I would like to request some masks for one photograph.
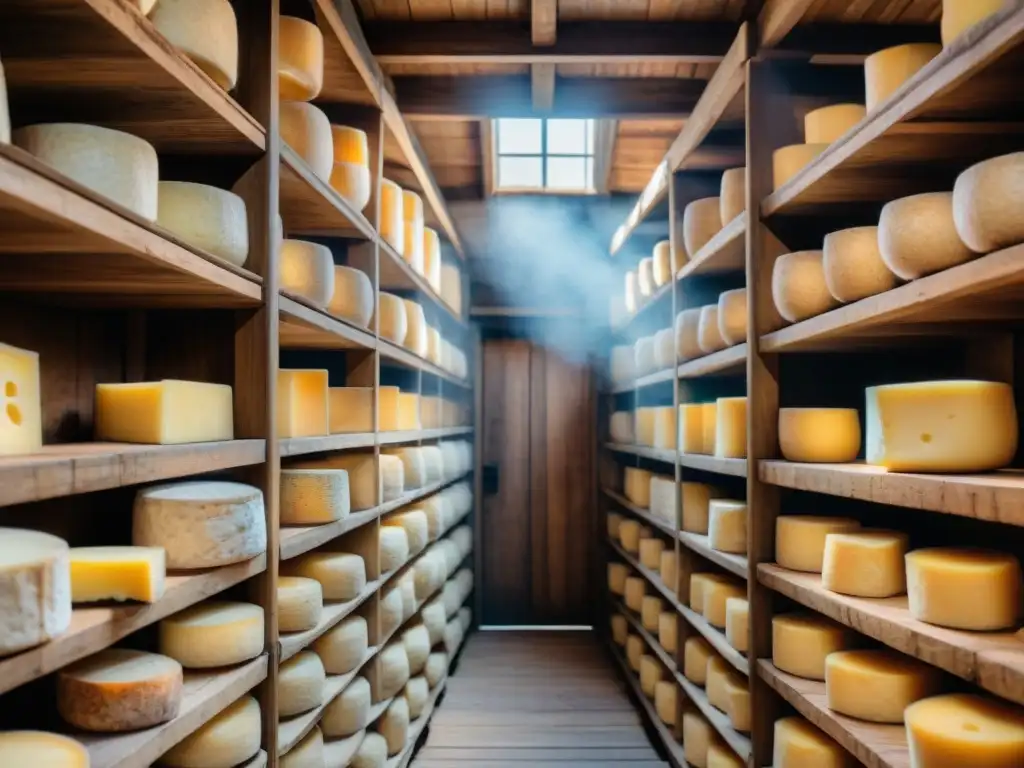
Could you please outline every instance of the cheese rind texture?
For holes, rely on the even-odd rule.
[[[940,44],[924,43],[911,43],[881,50],[867,57],[864,63],[866,84],[866,108],[869,113],[875,110],[899,89],[933,58],[941,52]]]
[[[747,453],[747,397],[736,397],[719,398],[716,403],[715,456],[721,458],[745,458]]]
[[[229,0],[163,0],[150,12],[149,19],[159,32],[176,48],[189,58],[223,90],[231,91],[238,81],[239,47],[237,23],[233,7]]]
[[[725,499],[717,499],[709,502],[709,542],[712,549],[724,552],[738,554],[746,554],[747,548],[747,506],[745,502]]]
[[[831,533],[840,533],[858,530],[860,526],[859,522],[850,518],[800,515],[782,515],[776,519],[776,562],[785,568],[793,570],[815,573],[822,572],[826,536]]]
[[[84,746],[75,739],[57,734],[40,731],[8,731],[0,733],[0,764],[12,766],[52,766],[62,768],[90,768],[90,760],[88,752]]]
[[[853,532],[828,534],[825,539],[822,575],[822,586],[830,591],[853,596],[871,598],[884,598],[903,594],[906,589],[904,562],[909,537],[905,533],[893,531],[863,530]]]
[[[282,525],[321,525],[342,519],[350,515],[350,500],[348,472],[338,469],[295,469],[283,468],[280,473],[280,521]]]
[[[302,651],[280,664],[278,682],[278,717],[290,717],[313,709],[323,704],[326,682],[326,672],[323,663],[318,655],[311,651]]]
[[[1024,192],[1021,188],[1021,180],[1024,175],[1024,153],[1018,152],[988,159],[974,165],[962,172],[955,182],[953,193],[953,213],[956,230],[962,240],[970,249],[979,253],[986,253],[1015,245],[1024,241],[1024,227],[1020,222],[1020,211],[1024,201]]]
[[[700,325],[702,312],[701,308],[681,310],[677,315],[674,326],[676,350],[679,361],[684,362],[700,357],[704,354],[700,344]]]
[[[746,287],[723,292],[720,294],[717,309],[717,318],[720,336],[727,346],[731,346],[745,342],[747,338],[747,326],[748,296]]]
[[[772,620],[772,662],[778,669],[803,678],[817,680],[825,680],[826,658],[832,653],[850,648],[854,634],[841,626],[821,616],[806,614],[784,614],[774,616]]]
[[[315,640],[311,648],[321,659],[327,673],[333,675],[347,674],[355,670],[363,660],[368,650],[368,622],[361,616],[350,616]]]
[[[721,214],[720,197],[710,197],[696,200],[686,205],[683,216],[683,238],[687,254],[691,259],[722,229],[723,223]]]
[[[745,597],[747,593],[746,585],[733,583],[729,580],[716,581],[707,581],[704,587],[702,613],[707,622],[716,628],[724,629],[726,624],[726,603],[728,599],[738,597]]]
[[[838,744],[799,715],[775,721],[774,730],[773,768],[854,768],[858,762]]]
[[[174,768],[206,768],[239,765],[252,758],[259,751],[261,743],[261,710],[255,698],[245,695],[215,716],[163,755],[160,762]]]
[[[334,265],[334,291],[328,307],[330,314],[364,328],[368,327],[373,314],[373,287],[368,276],[358,269],[342,265]]]
[[[303,577],[279,576],[277,582],[278,614],[279,628],[281,632],[298,632],[311,629],[319,623],[323,609],[323,588],[315,579]]]
[[[866,115],[866,106],[858,104],[835,104],[810,111],[804,117],[805,140],[806,144],[830,144],[835,141],[863,119]]]
[[[728,746],[717,743],[713,743],[708,746],[706,754],[706,763],[705,768],[745,768],[745,764]]]
[[[698,328],[698,345],[704,354],[709,354],[726,348],[728,344],[721,334],[718,311],[718,304],[701,307]]]
[[[891,201],[882,208],[878,226],[878,243],[881,256],[887,267],[902,280],[912,280],[972,260],[976,255],[961,239],[954,220],[954,196],[952,192],[933,192],[910,196]],[[1001,205],[1002,197],[986,203],[993,206]]]
[[[833,297],[842,303],[849,303],[890,290],[898,284],[897,279],[885,263],[880,254],[877,225],[839,230],[825,236],[823,248],[823,265],[826,284]]]
[[[281,768],[321,768],[324,764],[324,741],[323,734],[320,728],[314,726],[301,740],[286,753],[280,757],[279,764]]]
[[[830,292],[826,281],[822,251],[800,251],[779,256],[774,263],[772,275],[772,292],[773,302],[780,315],[790,323],[795,323],[823,313],[835,307],[838,303]]]
[[[683,713],[683,734],[684,756],[687,763],[697,768],[707,768],[707,755],[711,744],[716,742],[717,736],[713,726],[700,714],[692,711]]]
[[[154,602],[163,596],[166,573],[166,555],[162,547],[100,546],[72,548],[70,552],[72,603],[86,603],[104,600]]]
[[[0,455],[12,455],[34,453],[42,448],[42,433],[41,388],[38,353],[0,343],[0,379],[3,383],[4,409],[0,413]]]
[[[934,381],[869,387],[866,391],[866,462],[900,472],[980,472],[1002,468],[1010,463],[1017,450],[1018,436],[1017,416],[1012,388],[1008,384],[982,381]]]
[[[674,726],[678,716],[679,694],[679,687],[674,681],[660,680],[655,683],[654,699],[655,703],[655,710],[659,718],[663,723]]]
[[[985,550],[948,548],[930,548],[912,551],[905,556],[909,611],[915,619],[939,626],[976,631],[989,631],[1010,629],[1016,626],[1021,616],[1022,588],[1021,563],[1012,554]]]
[[[840,651],[830,654],[825,660],[825,681],[827,702],[830,709],[843,715],[870,722],[899,724],[904,722],[904,709],[915,701],[935,694],[940,690],[942,682],[941,672],[936,668],[889,649]]]
[[[333,158],[334,154],[332,133],[329,120],[324,112],[314,105],[298,101],[281,101],[279,108],[279,117],[281,138],[309,167],[314,175],[325,182],[330,182],[334,164]]]
[[[841,408],[779,408],[778,432],[781,453],[787,461],[814,463],[844,463],[854,461],[860,451],[861,441],[861,429],[857,410]]]
[[[69,546],[65,541],[55,536],[32,530],[0,528],[0,656],[30,648],[47,641],[67,630],[71,623],[72,601]]]
[[[222,667],[250,660],[262,653],[264,642],[264,612],[262,607],[247,603],[209,600],[186,609],[161,621],[159,627],[159,651],[181,663],[185,668],[194,669]]]
[[[285,239],[280,250],[280,276],[281,288],[299,296],[320,308],[326,308],[330,303],[334,293],[335,274],[332,254],[329,248],[320,244],[301,240]]]
[[[229,440],[233,438],[233,403],[232,388],[227,385],[175,380],[165,380],[154,382],[96,384],[95,437],[102,441],[159,444],[175,444]]]
[[[747,598],[736,596],[727,598],[726,603],[726,617],[725,630],[726,638],[731,646],[742,653],[746,653],[749,640],[749,604]]]
[[[674,610],[661,612],[658,618],[657,634],[658,642],[667,653],[674,654],[677,652],[678,644],[678,616]]]
[[[650,506],[650,498],[651,472],[644,469],[632,467],[624,467],[624,493],[627,499],[637,506],[645,509]]]
[[[726,226],[746,210],[746,167],[725,170],[722,176],[720,196],[720,214],[722,225]]]
[[[249,248],[247,214],[244,200],[232,192],[207,185],[187,182],[160,181],[158,185],[158,196],[157,223],[189,245],[218,257],[236,266],[242,266],[247,259]]]
[[[379,332],[381,337],[397,344],[402,344],[408,332],[408,318],[405,304],[402,298],[393,294],[381,292],[379,296],[380,311],[379,316]]]
[[[281,570],[288,575],[314,579],[321,584],[324,599],[332,601],[349,601],[358,597],[367,584],[366,568],[363,558],[356,554],[337,552],[317,551],[286,561]]]
[[[336,162],[333,166],[329,180],[330,186],[354,208],[358,211],[363,211],[369,202],[372,192],[372,183],[369,168],[364,165],[348,162]]]
[[[1019,709],[996,700],[969,694],[949,694],[922,699],[910,705],[904,712],[907,740],[911,763],[914,768],[960,768],[965,765],[974,768],[1018,768],[1024,759],[1024,722]]]
[[[785,146],[774,151],[772,156],[773,168],[773,189],[777,190],[796,175],[828,148],[829,144],[825,143],[808,143]]]
[[[995,14],[1005,5],[1005,0],[943,0],[941,23],[941,38],[944,46],[948,46],[961,34],[986,18]]]
[[[684,675],[690,682],[703,687],[706,682],[706,676],[708,661],[713,653],[709,644],[701,637],[693,636],[686,640],[684,646]]]

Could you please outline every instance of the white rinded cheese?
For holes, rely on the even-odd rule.
[[[280,521],[282,525],[320,525],[343,519],[350,514],[349,477],[344,469],[295,469],[283,468],[280,473]]]
[[[420,675],[410,679],[403,692],[403,696],[408,706],[410,718],[415,719],[419,717],[423,711],[429,698],[429,684],[427,680],[424,676]]]
[[[403,587],[399,585],[389,590],[381,596],[379,604],[379,621],[380,635],[386,637],[396,630],[404,619],[404,607]]]
[[[238,81],[239,49],[237,21],[231,2],[227,0],[161,0],[149,15],[149,19],[159,32],[217,84],[222,90],[231,91]]]
[[[401,186],[388,179],[381,179],[379,184],[380,206],[380,214],[379,231],[382,238],[400,255],[405,251],[404,240],[403,199]]]
[[[42,413],[41,408],[39,355],[35,352],[0,343],[0,375],[5,383],[5,417],[0,420],[0,455],[12,455],[36,453],[42,449]]]
[[[426,475],[426,480],[428,484],[434,484],[442,482],[445,477],[445,467],[443,455],[440,448],[436,445],[427,445],[421,447],[421,452],[423,456],[424,460]]]
[[[373,287],[368,276],[360,270],[342,265],[334,265],[334,291],[327,309],[333,315],[361,327],[368,327],[373,314]]]
[[[784,568],[807,572],[818,573],[822,571],[826,536],[832,533],[843,533],[860,529],[860,523],[852,518],[799,515],[781,515],[776,520],[776,562]]]
[[[828,148],[829,144],[823,143],[815,144],[798,144],[786,146],[773,151],[773,189],[777,190],[796,175]]]
[[[401,256],[416,272],[422,273],[424,266],[424,239],[423,234],[424,228],[422,219],[415,221],[403,220],[403,243],[404,249]],[[403,194],[409,194],[406,190]]]
[[[903,280],[912,280],[970,260],[977,255],[960,239],[954,219],[954,196],[952,192],[934,192],[915,195],[891,201],[882,208],[878,228],[878,243],[882,259],[890,270]],[[1001,205],[1003,197],[985,204]]]
[[[244,200],[232,192],[207,185],[187,182],[159,181],[158,189],[157,223],[189,245],[218,257],[236,266],[242,266],[247,259],[249,248],[247,214]]]
[[[409,705],[403,697],[396,697],[377,724],[378,731],[386,740],[388,756],[396,755],[403,750],[407,742],[410,718]]]
[[[673,610],[668,610],[660,613],[657,620],[657,632],[658,642],[666,652],[675,655],[677,651],[678,643],[678,614]]]
[[[436,687],[446,675],[448,670],[448,655],[443,652],[435,652],[430,655],[424,671],[424,675],[427,679],[428,683],[432,689]]]
[[[657,243],[654,247],[652,255],[653,263],[653,278],[656,286],[660,287],[669,283],[674,275],[681,267],[686,258],[680,247],[675,253],[672,252],[670,240],[664,240]]]
[[[446,569],[446,562],[440,553],[431,552],[417,560],[414,567],[415,581],[415,596],[419,602],[428,597],[443,583]]]
[[[164,591],[166,572],[166,558],[164,549],[159,547],[108,546],[78,547],[70,549],[72,603],[86,603],[104,600],[135,600],[151,603],[160,599]]]
[[[12,135],[13,143],[47,165],[81,185],[107,198],[150,221],[155,221],[158,214],[158,159],[154,147],[144,140],[127,133],[97,126],[67,123],[54,123],[29,126],[15,130]]]
[[[354,208],[358,211],[363,211],[369,202],[372,192],[372,182],[369,168],[365,165],[348,162],[337,162],[333,165],[329,181],[331,187]]]
[[[438,330],[428,326],[427,331],[428,348],[427,353],[427,359],[436,365],[440,365],[441,361],[441,344],[442,340]]]
[[[375,732],[366,734],[361,743],[356,754],[352,759],[349,768],[384,768],[387,762],[387,742],[383,736]]]
[[[642,376],[652,372],[656,369],[655,344],[654,335],[642,337],[636,341],[634,346],[635,354],[635,371],[637,376]]]
[[[281,571],[288,575],[314,579],[321,584],[324,599],[332,601],[349,601],[357,598],[367,585],[367,578],[365,564],[363,558],[356,554],[337,552],[320,551],[305,554],[283,563]]]
[[[953,193],[953,213],[956,229],[962,241],[971,249],[979,253],[986,253],[1015,245],[1024,241],[1024,227],[1020,222],[1024,196],[1020,189],[1021,179],[1024,175],[1024,151],[988,159],[972,166],[957,177]]]
[[[372,693],[370,683],[363,677],[356,677],[342,692],[325,707],[320,725],[325,736],[332,739],[350,736],[367,727],[372,701]]]
[[[423,274],[429,284],[437,294],[441,294],[441,270],[442,264],[440,240],[438,233],[429,227],[425,227],[423,237],[424,263]]]
[[[404,491],[404,470],[401,460],[396,457],[381,453],[379,457],[380,469],[380,479],[383,502],[393,501],[401,497]]]
[[[646,257],[639,262],[637,276],[637,283],[641,297],[647,298],[651,296],[656,288],[653,273],[653,257]]]
[[[311,651],[303,651],[280,664],[278,682],[278,717],[289,717],[315,708],[323,704],[326,682],[326,673],[324,665],[319,656]]]
[[[426,358],[428,351],[427,327],[423,308],[417,303],[407,299],[403,299],[407,323],[407,328],[405,336],[401,343],[405,347],[409,349],[418,356]]]
[[[897,278],[888,268],[882,258],[878,242],[878,227],[868,226],[841,230],[825,235],[823,250],[823,268],[829,292],[840,302],[847,303],[890,290],[898,284]]]
[[[709,644],[701,636],[693,635],[684,642],[684,676],[691,682],[702,687],[705,685],[706,679],[707,664],[713,653]]]
[[[324,764],[324,740],[322,731],[315,725],[303,739],[279,759],[279,768],[322,768]]]
[[[421,623],[405,631],[402,635],[402,641],[408,660],[411,675],[420,674],[427,662],[430,653],[431,645],[428,629]]]
[[[381,310],[379,316],[379,333],[381,337],[397,344],[401,344],[405,340],[409,327],[405,304],[401,297],[385,292],[379,292],[379,303]]]
[[[317,625],[321,619],[323,607],[323,590],[321,584],[314,579],[302,577],[279,576],[277,582],[278,616],[279,628],[281,632],[297,632],[311,629]]]
[[[677,314],[674,325],[676,350],[679,360],[685,362],[700,357],[704,354],[699,342],[700,336],[700,323],[702,312],[701,308],[686,309]]]
[[[320,657],[327,673],[333,675],[347,674],[355,670],[366,655],[368,648],[368,622],[361,616],[350,616],[325,633],[313,643],[312,650]]]
[[[132,531],[133,543],[138,546],[163,547],[166,551],[166,564],[168,569],[193,569],[220,566],[248,560],[266,551],[267,539],[263,494],[258,488],[240,483],[221,481],[185,481],[149,487],[138,492],[134,501]]]
[[[746,167],[724,170],[721,182],[720,199],[720,215],[723,226],[727,225],[746,210]]]
[[[873,112],[923,67],[942,51],[941,45],[930,43],[913,43],[896,46],[879,51],[867,57],[864,62],[866,86],[866,106],[868,112]]]
[[[462,288],[461,273],[456,265],[449,263],[443,263],[441,270],[441,290],[440,295],[445,302],[457,315],[461,316],[462,312]]]
[[[323,369],[301,369],[289,370],[279,369],[276,396],[276,416],[278,436],[282,438],[317,436],[329,434],[328,371]]]
[[[47,641],[67,630],[71,622],[72,596],[69,548],[67,542],[55,536],[37,531],[7,528],[0,528],[0,656],[27,649]]]
[[[447,622],[447,616],[442,596],[434,599],[423,608],[421,612],[421,619],[428,632],[431,648],[443,639],[444,628]]]
[[[318,96],[322,87],[324,75],[324,40],[319,28],[315,24],[296,17],[281,15],[279,19],[278,52],[277,70],[280,100],[310,101]]]
[[[686,251],[690,259],[694,258],[701,249],[722,229],[723,223],[721,212],[720,197],[709,197],[693,201],[686,205],[683,216],[683,234]]]
[[[786,460],[796,462],[827,463],[842,463],[855,461],[861,447],[861,431],[857,409],[831,408],[780,408],[779,413],[778,430],[781,453]]]
[[[389,573],[400,567],[408,560],[410,552],[408,536],[404,528],[397,526],[382,526],[379,531],[379,552],[380,568],[383,573]]]
[[[383,485],[384,501],[401,495],[404,484],[404,472],[401,459],[381,453],[379,473],[373,454],[366,452],[347,452],[300,464],[299,468],[319,469],[325,468],[345,470],[348,475],[350,494],[350,506],[353,511],[360,511],[376,506],[379,485]]]
[[[53,766],[61,768],[90,768],[90,758],[87,750],[80,742],[66,736],[40,731],[0,731],[0,764],[7,766]]]
[[[367,167],[369,163],[368,135],[362,130],[354,127],[332,124],[332,135],[335,165],[345,163],[360,166]]]
[[[948,46],[960,35],[968,29],[994,14],[1007,4],[1004,0],[943,0],[941,22],[941,38],[944,46]]]
[[[420,508],[426,513],[428,529],[428,538],[432,541],[437,540],[447,527],[447,523],[450,512],[447,497],[441,494],[436,494],[420,502]]]
[[[330,122],[324,112],[314,105],[298,101],[281,101],[279,107],[280,134],[283,141],[305,161],[314,175],[326,182],[330,181],[334,165],[333,158],[333,142]]]
[[[161,621],[159,627],[159,651],[181,663],[186,669],[198,669],[220,667],[236,664],[255,658],[264,650],[264,612],[262,607],[248,603],[209,600],[181,611]]]
[[[414,615],[417,609],[417,604],[415,584],[415,571],[410,571],[403,574],[398,583],[399,590],[402,597],[402,622],[406,621]]]
[[[415,446],[404,446],[406,447],[390,448],[382,451],[382,455],[392,456],[400,460],[403,467],[403,487],[410,490],[419,488],[427,484],[424,460],[420,447]]]
[[[416,555],[424,549],[429,541],[428,524],[426,513],[420,509],[410,509],[390,515],[381,522],[382,526],[397,526],[404,530],[408,543],[409,555]]]
[[[748,512],[746,502],[726,499],[717,499],[709,501],[709,543],[712,549],[724,552],[745,555],[747,551],[747,522]]]
[[[717,308],[717,317],[719,334],[726,345],[731,346],[745,342],[747,338],[748,295],[746,287],[723,292],[719,297]]]
[[[335,275],[333,259],[330,249],[323,245],[301,240],[285,239],[280,250],[280,276],[281,288],[308,300],[312,304],[320,308],[326,308],[331,302],[334,292]]]
[[[836,104],[809,111],[804,117],[805,139],[806,144],[830,144],[835,141],[863,119],[866,115],[866,106],[858,104]]]
[[[252,758],[259,751],[261,744],[261,713],[259,704],[253,696],[245,695],[209,720],[197,730],[173,747],[160,758],[160,763],[175,768],[194,768],[210,766],[237,766]]]
[[[379,655],[376,673],[379,677],[377,692],[380,699],[390,698],[398,694],[408,681],[411,675],[408,656],[405,647],[401,642],[388,644]]]
[[[612,348],[610,356],[610,375],[613,382],[622,383],[632,380],[636,376],[635,367],[635,350],[633,345],[627,346],[617,346]]]
[[[640,292],[637,271],[629,270],[625,276],[625,296],[624,300],[627,313],[634,314],[643,303],[643,298]]]
[[[11,141],[11,127],[7,100],[6,81],[2,62],[0,62],[0,144],[9,144]]]
[[[717,305],[709,305],[701,308],[698,327],[698,344],[703,354],[709,354],[723,349],[728,346],[720,331]]]
[[[772,282],[772,295],[775,306],[781,316],[792,324],[820,314],[837,306],[837,302],[829,291],[823,261],[824,255],[822,251],[800,251],[779,256],[773,265]]]
[[[657,370],[664,370],[672,367],[675,362],[675,336],[673,327],[658,331],[654,336],[654,354],[655,358],[654,367]]]

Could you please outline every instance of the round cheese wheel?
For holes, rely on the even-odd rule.
[[[866,106],[868,112],[873,112],[886,101],[932,59],[941,52],[941,45],[929,43],[912,43],[897,46],[879,51],[867,57],[864,62],[866,85]]]
[[[299,576],[314,579],[322,585],[324,600],[341,601],[349,601],[357,598],[367,585],[365,562],[361,556],[355,554],[325,551],[308,553],[285,563],[282,572],[292,576]]]
[[[333,675],[347,674],[355,670],[362,662],[368,652],[368,623],[363,616],[350,616],[325,633],[313,643],[312,649],[320,658],[327,673]]]
[[[326,671],[320,657],[312,651],[303,651],[280,664],[278,684],[278,717],[288,717],[314,709],[323,703],[326,683]]]
[[[746,167],[725,170],[721,179],[720,205],[720,216],[723,226],[727,225],[746,210]]]
[[[283,632],[297,632],[312,629],[320,620],[323,608],[323,591],[320,583],[311,578],[280,576],[277,583],[278,611],[279,629]]]
[[[954,197],[952,192],[936,192],[915,195],[891,201],[882,208],[878,228],[878,243],[881,256],[887,267],[901,279],[912,280],[968,261],[977,255],[960,239],[954,220]]]
[[[692,201],[685,206],[683,218],[683,235],[686,252],[692,260],[702,248],[722,229],[723,223],[721,212],[720,197],[710,197]]]
[[[445,469],[444,458],[441,449],[436,445],[427,445],[421,447],[421,451],[424,458],[427,482],[431,484],[441,483],[445,477]]]
[[[640,610],[642,626],[650,632],[658,632],[660,617],[664,606],[664,602],[660,597],[648,595],[643,597]]]
[[[422,609],[421,616],[423,623],[427,630],[431,648],[443,639],[444,628],[447,622],[447,616],[442,598],[437,598],[429,603]]]
[[[386,637],[398,628],[404,619],[404,601],[401,587],[395,587],[382,595],[379,606],[379,614],[380,634]]]
[[[782,515],[776,519],[776,562],[784,568],[805,572],[820,573],[822,569],[826,536],[832,533],[843,533],[860,529],[860,523],[852,518],[803,515]]]
[[[798,715],[777,720],[774,727],[773,766],[784,768],[791,766],[814,766],[814,768],[849,768],[856,763],[842,747],[814,726]]]
[[[673,610],[662,612],[658,618],[657,635],[659,643],[665,651],[673,655],[677,653],[678,637],[678,614]]]
[[[713,653],[710,646],[702,637],[692,636],[684,642],[684,675],[690,682],[703,687],[706,681],[707,664]]]
[[[402,341],[402,345],[420,357],[427,357],[428,348],[427,327],[423,307],[414,301],[403,299],[407,321],[406,335]]]
[[[14,131],[12,135],[13,143],[55,170],[86,188],[107,198],[149,221],[155,221],[158,214],[158,159],[154,147],[145,140],[124,132],[90,125],[62,123],[27,126]]]
[[[410,555],[410,548],[408,536],[405,529],[400,526],[382,526],[379,531],[379,552],[380,570],[384,573],[389,573],[397,569],[407,561]]]
[[[410,719],[410,713],[408,704],[404,697],[397,697],[389,706],[377,724],[377,728],[386,741],[389,756],[396,755],[403,750],[407,742]]]
[[[723,292],[719,297],[717,312],[719,335],[729,347],[747,341],[747,332],[748,296],[746,287]]]
[[[804,116],[805,140],[806,144],[831,144],[866,117],[866,106],[858,104],[835,104],[810,111]]]
[[[710,745],[716,741],[717,737],[712,725],[701,715],[694,711],[688,711],[683,714],[683,733],[684,755],[686,762],[694,766],[707,766],[707,755]],[[774,764],[781,768],[782,764],[778,762]]]
[[[672,367],[675,361],[675,336],[673,328],[667,328],[657,332],[654,336],[654,355],[655,357],[654,366],[656,370],[663,370]]]
[[[325,707],[319,724],[325,736],[332,739],[350,736],[364,729],[368,723],[372,702],[371,684],[364,677],[356,677],[346,688]]]
[[[368,276],[361,270],[342,265],[334,265],[334,292],[327,309],[331,314],[361,327],[368,327],[373,314],[373,287]]]
[[[847,303],[890,290],[898,284],[897,278],[887,267],[881,256],[878,243],[878,228],[873,226],[846,229],[830,233],[824,238],[823,253],[823,265],[826,283],[832,296],[841,302]]]
[[[653,274],[653,257],[648,257],[641,260],[638,267],[637,278],[637,282],[641,296],[647,298],[652,295],[656,287]]]
[[[630,314],[635,313],[643,303],[643,298],[640,293],[637,273],[631,269],[625,276],[625,305],[626,311]]]
[[[163,655],[121,648],[108,648],[62,670],[57,675],[57,708],[62,718],[74,727],[91,732],[112,733],[143,729],[167,722],[178,716],[182,696],[183,676],[182,666],[178,661]]]
[[[962,33],[997,12],[1006,4],[1005,0],[943,0],[941,22],[941,38],[944,46],[948,46]]]
[[[380,336],[396,344],[401,344],[407,335],[409,323],[405,303],[401,297],[385,292],[379,292],[379,302],[381,310],[379,314],[379,330]]]
[[[372,190],[370,170],[367,166],[355,163],[335,161],[329,179],[330,186],[354,208],[358,211],[363,211],[369,202]]]
[[[403,220],[411,222],[422,222],[424,218],[422,198],[419,194],[411,190],[402,189],[402,204]]]
[[[160,758],[160,764],[177,768],[217,768],[240,765],[255,756],[261,747],[261,713],[259,703],[251,696],[243,696],[204,724],[197,730],[173,747]]]
[[[332,253],[327,246],[307,241],[285,239],[280,250],[279,267],[281,288],[305,299],[317,307],[326,308],[330,303],[334,293],[335,273]]]
[[[903,713],[911,762],[917,768],[955,768],[959,766],[971,766],[975,768],[1016,768],[1024,758],[1024,725],[1019,708],[996,700],[970,694],[958,693],[926,698],[909,705]]]
[[[446,676],[448,669],[448,655],[444,652],[435,652],[430,655],[424,671],[424,675],[427,679],[428,683],[433,690]]]
[[[628,633],[628,622],[625,616],[620,614],[616,614],[611,617],[611,626],[613,641],[620,646],[625,646]]]
[[[0,624],[0,657],[39,645],[66,631],[70,626],[72,614],[72,599],[70,549],[66,541],[50,534],[24,529],[0,528],[0,592],[3,608]]]
[[[773,265],[772,280],[772,295],[775,306],[781,316],[792,324],[823,313],[835,307],[837,302],[830,292],[825,277],[822,251],[799,251],[779,256]]]
[[[1022,588],[1021,564],[1015,556],[1008,553],[962,548],[926,548],[908,553],[905,557],[909,611],[914,618],[934,625],[973,631],[990,631],[1010,629],[1016,626],[1021,616]]]
[[[717,305],[709,305],[701,308],[698,329],[698,343],[702,353],[709,354],[726,348],[727,344],[720,331]]]
[[[904,710],[915,701],[936,694],[942,686],[942,672],[935,667],[887,649],[839,651],[831,654],[825,659],[825,678],[827,703],[830,710],[856,719],[871,722],[901,724],[904,720]]]
[[[347,517],[350,512],[350,491],[347,471],[338,469],[307,469],[285,468],[280,471],[280,522],[284,525],[320,525]],[[340,388],[334,388],[331,393],[337,393]],[[332,405],[331,414],[335,413]]]
[[[773,164],[773,189],[777,190],[802,171],[809,164],[828,148],[829,144],[823,143],[809,144],[805,143],[785,146],[774,151],[772,156]]]
[[[700,330],[701,308],[682,310],[676,317],[674,327],[676,351],[679,359],[684,362],[700,357],[704,354],[699,342]]]
[[[635,355],[635,371],[638,376],[642,376],[652,372],[656,369],[655,340],[654,335],[650,336],[645,336],[637,340],[634,345]]]
[[[368,139],[365,131],[349,126],[331,124],[335,164],[344,163],[368,167],[369,161]]]
[[[411,675],[408,655],[403,644],[399,642],[387,645],[379,656],[379,671],[380,675],[379,686],[380,695],[384,698],[390,698],[398,694],[408,681]]]
[[[325,765],[324,758],[324,743],[323,732],[315,725],[310,732],[296,745],[280,758],[279,765],[283,768],[321,768]]]
[[[402,598],[402,622],[406,621],[414,615],[417,609],[416,589],[415,588],[415,571],[409,571],[403,575],[399,581],[399,588]]]
[[[953,215],[957,233],[968,248],[979,253],[987,253],[1024,242],[1024,226],[1021,222],[1024,216],[1024,151],[988,159],[976,164],[961,173],[955,184],[953,194]]]
[[[438,233],[432,228],[424,227],[423,234],[423,273],[429,284],[437,294],[441,294],[441,269],[442,265],[440,239]]]
[[[784,614],[774,616],[772,620],[772,650],[774,666],[783,671],[806,679],[825,680],[826,658],[831,654],[851,647],[855,637],[854,633],[824,617],[814,614]]]
[[[277,65],[279,93],[280,99],[285,100],[305,102],[316,98],[322,89],[324,73],[324,40],[320,29],[314,24],[297,17],[281,15],[279,19],[278,50],[278,60]]]
[[[402,188],[390,179],[381,179],[379,184],[380,208],[380,214],[379,231],[382,238],[399,254],[404,252],[404,226]],[[430,252],[425,250],[425,259]]]
[[[314,105],[299,101],[281,101],[279,107],[280,129],[281,138],[307,163],[314,174],[322,180],[329,182],[334,165],[333,158],[333,145],[330,122],[324,112]]]
[[[387,762],[388,754],[388,747],[385,737],[377,733],[367,733],[357,751],[350,764],[350,768],[384,768]]]
[[[428,630],[424,625],[420,624],[405,631],[402,635],[402,643],[406,652],[411,675],[417,675],[422,671],[426,664],[431,648],[431,644]]]
[[[149,15],[149,20],[166,39],[186,56],[221,88],[227,91],[234,89],[238,79],[239,47],[237,23],[232,4],[227,0],[161,0]]]
[[[158,187],[158,202],[157,223],[189,245],[218,257],[237,266],[242,266],[247,259],[249,247],[246,207],[242,198],[231,192],[207,185],[184,182],[160,181]]]
[[[89,753],[83,745],[74,739],[61,735],[39,731],[0,731],[0,764],[7,766],[55,766],[71,768],[89,768],[90,763]]]
[[[430,687],[428,681],[424,676],[420,675],[410,679],[403,692],[403,696],[409,708],[409,715],[411,719],[415,719],[420,716],[428,700]]]
[[[209,600],[179,612],[161,621],[159,627],[159,651],[181,663],[185,668],[194,669],[225,667],[255,658],[263,652],[264,640],[264,611],[262,607],[248,603]]]
[[[826,536],[822,572],[822,586],[832,592],[866,598],[886,598],[904,594],[906,590],[904,561],[908,540],[907,534],[895,531],[869,530],[860,530],[846,533],[831,533]]]
[[[780,408],[778,426],[780,450],[786,460],[796,462],[827,463],[843,463],[855,461],[861,446],[861,429],[857,410],[840,408]]]

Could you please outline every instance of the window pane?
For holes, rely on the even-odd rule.
[[[548,119],[547,124],[547,154],[581,155],[586,153],[586,120],[578,119]]]
[[[543,185],[541,157],[500,157],[498,167],[498,186],[505,188],[539,188]]]
[[[587,160],[583,157],[548,157],[547,162],[547,188],[554,189],[585,190],[591,187],[590,181],[587,177]]]
[[[538,154],[542,153],[541,131],[542,123],[541,119],[521,119],[507,118],[498,120],[498,154]]]
[[[586,137],[587,154],[593,155],[595,150],[595,130],[596,120],[590,119],[586,121],[587,124],[586,129],[587,139]]]

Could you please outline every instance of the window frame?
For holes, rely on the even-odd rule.
[[[560,118],[534,117],[532,118],[493,118],[492,125],[494,136],[493,162],[495,174],[494,194],[504,194],[596,195],[596,165],[597,120],[593,118]],[[540,152],[501,152],[501,122],[510,119],[520,119],[535,120],[540,123]],[[578,120],[584,124],[584,144],[582,153],[573,154],[548,152],[548,122],[553,119]],[[541,186],[506,186],[501,184],[501,158],[539,159],[541,168]],[[548,159],[582,159],[584,163],[585,184],[590,186],[578,187],[549,187],[548,182]]]

